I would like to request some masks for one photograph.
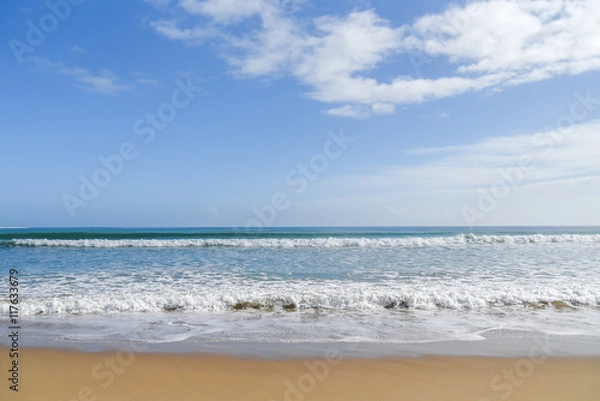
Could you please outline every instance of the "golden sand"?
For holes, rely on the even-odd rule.
[[[248,400],[274,401],[333,400],[348,401],[357,400],[374,401],[395,400],[461,400],[484,401],[506,400],[551,401],[600,400],[600,359],[570,358],[508,358],[438,357],[371,359],[342,359],[332,354],[320,359],[290,360],[239,359],[219,356],[163,354],[135,354],[131,352],[92,353],[44,349],[23,349],[19,356],[19,393],[9,390],[10,362],[7,349],[0,349],[0,366],[3,373],[0,400],[112,401],[219,400],[235,401]]]

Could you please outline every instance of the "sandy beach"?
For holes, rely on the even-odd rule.
[[[332,353],[317,359],[272,360],[266,359],[240,359],[220,356],[135,353],[128,351],[94,353],[51,349],[21,349],[19,360],[19,392],[10,391],[5,377],[2,399],[80,401],[103,400],[162,400],[294,400],[473,400],[477,401],[500,400],[600,400],[600,358],[560,358],[530,357],[524,358],[436,357],[376,359],[346,359]],[[2,348],[0,362],[5,376],[10,375],[5,368],[9,366],[8,349]]]
[[[4,44],[0,101],[0,357],[0,401],[600,401],[600,0],[322,1],[314,0],[139,0],[135,1],[33,0],[2,2],[0,24]]]

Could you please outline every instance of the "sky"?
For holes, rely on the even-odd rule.
[[[78,226],[212,226],[235,227],[294,226],[391,226],[600,225],[600,3],[596,0],[488,0],[484,1],[300,0],[27,0],[0,3],[0,36],[4,44],[0,56],[0,227]]]

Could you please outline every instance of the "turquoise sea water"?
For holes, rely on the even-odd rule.
[[[0,260],[7,278],[10,267],[19,270],[21,299],[20,312],[30,337],[69,341],[110,341],[131,340],[150,342],[189,341],[348,342],[352,341],[397,343],[448,340],[479,340],[491,333],[573,335],[600,337],[600,228],[496,228],[285,228],[243,231],[219,228],[95,229],[0,229]],[[0,286],[0,322],[8,316],[8,283],[5,279]]]

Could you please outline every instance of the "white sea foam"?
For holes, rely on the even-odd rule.
[[[391,342],[479,338],[492,329],[502,334],[509,330],[558,334],[571,333],[600,336],[600,264],[600,234],[506,234],[505,230],[492,235],[470,234],[440,234],[348,234],[264,233],[246,237],[223,233],[221,239],[202,234],[185,239],[157,239],[157,233],[107,233],[107,239],[88,239],[101,233],[49,233],[47,239],[16,239],[5,235],[0,242],[0,253],[8,255],[12,266],[18,269],[23,290],[18,312],[27,319],[30,335],[50,333],[60,339],[90,340],[139,339],[143,341],[300,341],[368,341]],[[0,324],[8,314],[8,292],[0,292]],[[131,239],[115,239],[118,234]],[[50,330],[48,322],[57,322]]]
[[[293,313],[304,310],[319,310],[323,312],[345,312],[389,310],[494,310],[506,308],[530,310],[551,309],[572,310],[584,308],[599,308],[600,298],[593,285],[575,290],[565,287],[531,287],[503,285],[460,286],[455,284],[445,286],[439,284],[427,286],[419,285],[403,286],[399,285],[387,286],[365,283],[343,284],[335,283],[275,283],[268,285],[225,285],[173,287],[160,287],[155,283],[131,283],[126,293],[89,288],[78,293],[49,295],[50,289],[22,300],[20,311],[23,316],[42,315],[78,315],[135,312],[232,312],[240,310],[259,310],[266,313],[287,312]],[[0,313],[8,314],[8,303],[0,305]]]
[[[460,235],[435,237],[369,238],[340,238],[336,237],[322,238],[256,238],[245,239],[239,238],[217,239],[72,239],[14,239],[9,242],[15,246],[46,247],[76,247],[107,248],[130,247],[148,248],[161,247],[229,247],[252,248],[296,248],[300,247],[323,248],[356,247],[372,248],[379,247],[450,247],[472,245],[516,244],[578,243],[583,244],[593,244],[600,243],[600,234],[590,234],[586,235],[570,234],[545,235],[541,234],[525,235],[484,235],[462,234]]]

